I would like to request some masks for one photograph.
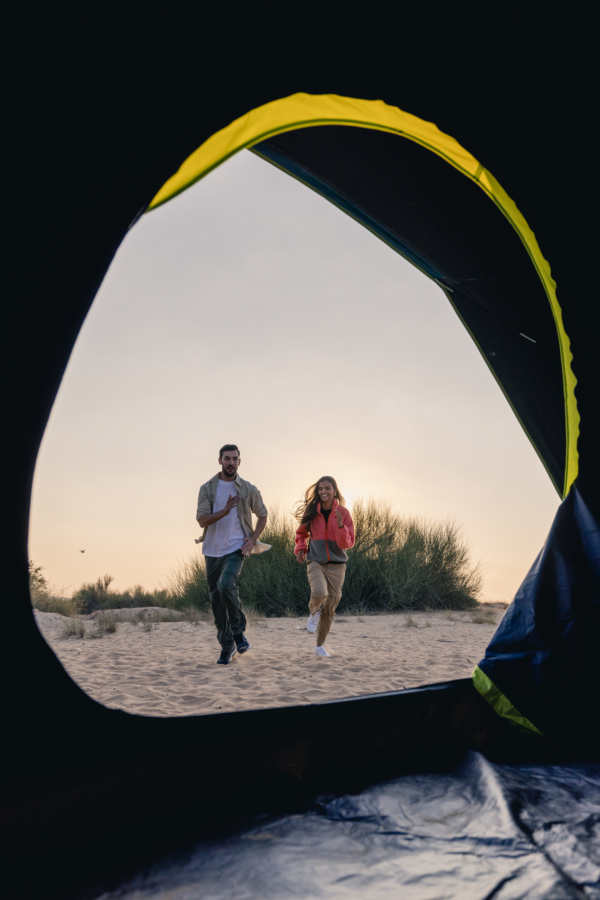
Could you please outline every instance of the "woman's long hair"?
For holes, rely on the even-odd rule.
[[[331,476],[323,476],[306,490],[302,499],[297,505],[295,516],[301,525],[306,525],[309,532],[310,530],[310,524],[317,513],[317,506],[320,501],[318,489],[320,483],[326,481],[332,484],[334,491],[334,498],[344,507],[345,501],[338,487],[336,480]]]

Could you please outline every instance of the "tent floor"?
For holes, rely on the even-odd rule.
[[[469,750],[456,768],[449,772],[405,775],[369,788],[357,795],[321,796],[303,813],[274,817],[258,817],[212,840],[207,840],[141,873],[103,898],[163,900],[175,897],[190,900],[225,900],[232,897],[263,898],[335,898],[358,900],[401,896],[405,900],[443,897],[447,900],[479,900],[484,897],[571,898],[579,897],[600,898],[600,848],[596,834],[600,821],[600,765],[585,764],[546,766],[493,764],[480,754]]]
[[[21,891],[27,883],[31,896],[48,895],[50,885],[64,898],[97,898],[104,891],[113,891],[168,853],[186,851],[191,861],[197,842],[209,839],[215,867],[232,838],[214,839],[223,830],[246,833],[250,842],[239,843],[242,866],[246,847],[263,847],[261,824],[239,825],[252,816],[283,816],[276,827],[306,833],[308,866],[318,831],[331,847],[323,847],[323,860],[334,852],[340,822],[348,816],[326,810],[362,809],[360,797],[384,796],[387,787],[371,788],[401,777],[424,787],[423,802],[438,783],[460,793],[467,782],[475,798],[496,765],[570,764],[573,758],[542,738],[524,736],[498,718],[473,687],[470,678],[416,689],[311,705],[154,721],[86,704],[94,716],[95,732],[86,736],[86,754],[65,756],[65,740],[56,728],[55,751],[33,765],[23,760],[22,773],[4,801],[4,845]],[[306,882],[306,893],[276,893],[271,896],[309,896],[315,884]],[[270,896],[258,888],[241,896]],[[364,819],[364,809],[347,819]],[[314,800],[325,795],[340,800]],[[483,815],[474,808],[474,822]]]

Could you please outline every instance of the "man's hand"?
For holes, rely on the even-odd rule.
[[[230,513],[231,509],[236,507],[240,500],[240,497],[237,495],[229,495],[228,499],[223,510],[223,518]]]
[[[252,535],[252,536],[246,538],[241,548],[242,555],[245,557],[251,555],[253,549],[256,542],[256,538]]]
[[[344,527],[343,523],[343,519],[339,509],[335,509],[335,513],[338,525],[339,529],[340,528]]]
[[[237,495],[229,495],[228,499],[223,509],[216,512],[208,513],[200,516],[197,520],[201,528],[205,528],[219,521],[228,515],[231,510],[235,508],[240,501],[240,497]]]
[[[303,563],[306,561],[306,552],[304,552],[296,555],[298,562]]]
[[[240,550],[245,558],[251,554],[255,544],[265,528],[267,521],[267,515],[258,518],[255,530],[252,535],[246,538]]]

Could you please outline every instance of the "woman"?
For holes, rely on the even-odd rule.
[[[311,593],[307,629],[310,633],[317,633],[315,655],[322,657],[331,657],[323,645],[331,627],[340,598],[345,575],[347,556],[345,551],[354,546],[354,525],[349,512],[343,505],[344,500],[333,477],[325,476],[307,490],[295,514],[300,523],[296,532],[295,553],[299,562],[306,562]]]

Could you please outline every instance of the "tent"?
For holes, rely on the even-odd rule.
[[[235,63],[235,85],[213,81],[218,51],[206,50],[200,69],[214,87],[198,87],[197,71],[165,67],[155,76],[150,70],[94,68],[93,59],[81,65],[82,76],[63,80],[60,68],[35,62],[43,77],[19,129],[21,179],[15,213],[15,294],[5,317],[14,339],[7,413],[12,427],[7,502],[9,581],[6,721],[8,746],[4,841],[20,877],[39,890],[60,884],[64,897],[109,884],[167,851],[231,826],[241,816],[294,814],[297,833],[313,833],[305,798],[330,795],[329,817],[357,822],[384,815],[374,807],[397,790],[423,799],[444,772],[450,795],[471,784],[472,808],[487,807],[483,784],[503,816],[520,805],[532,841],[561,817],[556,854],[544,849],[557,873],[553,896],[581,896],[594,888],[593,841],[581,836],[599,820],[594,647],[600,631],[600,493],[596,471],[600,450],[596,338],[590,319],[590,281],[585,244],[586,192],[573,189],[573,172],[586,172],[588,145],[573,140],[571,129],[550,127],[560,117],[585,122],[585,91],[557,102],[558,74],[547,74],[549,88],[531,100],[520,78],[481,64],[481,77],[467,89],[447,88],[441,81],[352,66],[337,74],[316,66],[299,78],[282,66],[277,73]],[[29,604],[27,573],[27,517],[36,453],[74,341],[102,279],[128,227],[244,146],[333,201],[437,282],[465,325],[536,450],[563,501],[544,547],[475,673],[475,679],[321,705],[168,720],[132,716],[97,705],[71,681],[37,631]],[[385,828],[403,826],[385,815],[360,869],[364,897]],[[549,798],[522,789],[533,764],[542,767]],[[228,767],[239,755],[243,737],[242,792],[227,779]],[[368,786],[400,777],[407,780],[372,799]],[[517,859],[520,839],[499,830],[494,847],[511,845]],[[212,845],[222,870],[229,844],[226,838]],[[515,875],[497,871],[487,897]],[[488,820],[474,811],[471,818],[482,837]],[[296,896],[307,896],[312,888],[296,879]],[[324,756],[339,760],[333,770],[322,766]],[[593,799],[584,813],[582,784]],[[363,800],[331,800],[352,792]],[[254,819],[247,836],[261,831]],[[34,846],[37,865],[27,865]],[[463,882],[455,896],[468,896]],[[418,773],[430,773],[429,788]]]
[[[295,94],[252,110],[206,140],[158,191],[147,211],[155,210],[245,147],[334,203],[440,285],[474,342],[529,438],[557,491],[566,499],[546,546],[474,676],[475,686],[501,716],[534,733],[545,733],[565,726],[565,717],[556,718],[555,706],[574,707],[566,714],[580,730],[587,730],[585,711],[568,699],[594,680],[594,640],[600,626],[600,530],[577,486],[579,421],[573,356],[551,270],[527,221],[499,182],[464,147],[433,124],[382,102],[337,96]]]

